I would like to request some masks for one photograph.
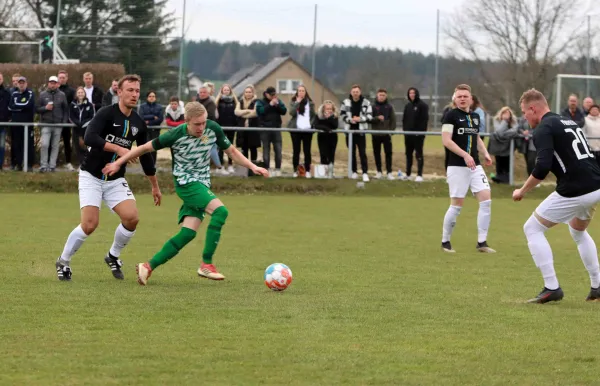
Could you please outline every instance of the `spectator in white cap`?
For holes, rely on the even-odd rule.
[[[48,86],[46,90],[41,93],[37,101],[36,111],[40,114],[40,122],[42,123],[40,172],[55,171],[57,160],[62,129],[60,126],[44,126],[43,124],[63,124],[69,122],[69,107],[66,96],[63,92],[58,89],[59,84],[57,76],[51,76],[48,81]],[[51,151],[50,158],[48,158],[48,151],[51,146]]]

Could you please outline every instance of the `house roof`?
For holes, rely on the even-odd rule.
[[[274,71],[285,62],[291,59],[288,55],[284,57],[277,57],[273,59],[265,65],[255,65],[243,70],[253,70],[246,73],[246,77],[242,77],[243,72],[239,71],[231,77],[231,78],[227,83],[231,84],[234,90],[235,95],[241,95],[248,84],[256,85]],[[237,75],[237,79],[233,78]]]
[[[241,69],[232,75],[225,83],[229,84],[233,87],[239,85],[242,81],[250,76],[262,66],[261,64],[254,64],[254,65],[247,67]]]

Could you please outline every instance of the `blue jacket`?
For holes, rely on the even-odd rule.
[[[148,126],[159,126],[163,121],[164,113],[163,108],[160,104],[156,103],[151,104],[147,102],[140,106],[139,110],[139,114],[145,122],[146,121]],[[154,119],[155,116],[159,119]]]
[[[18,89],[12,93],[9,105],[9,109],[11,112],[12,122],[34,122],[35,104],[35,99],[34,94],[32,90],[27,88],[22,94]]]

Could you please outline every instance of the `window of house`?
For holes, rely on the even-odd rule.
[[[293,94],[297,91],[298,86],[302,84],[302,81],[298,79],[278,79],[277,82],[277,92],[281,94]]]

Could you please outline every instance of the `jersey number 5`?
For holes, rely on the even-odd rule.
[[[572,143],[573,149],[578,159],[581,160],[587,158],[594,158],[594,155],[590,151],[584,134],[581,128],[577,128],[576,130],[570,129],[565,129],[565,133],[566,132],[572,133],[575,138]],[[585,154],[582,154],[579,147],[580,143],[582,145],[584,150]]]

